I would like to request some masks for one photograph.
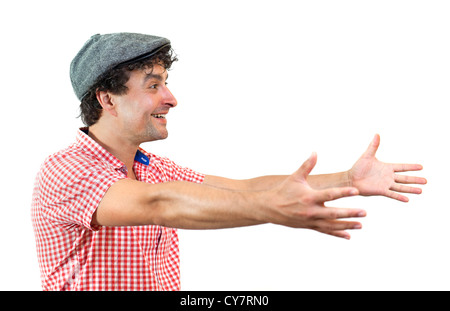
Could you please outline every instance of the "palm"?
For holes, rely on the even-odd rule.
[[[384,195],[385,193],[390,187],[393,182],[393,178],[394,172],[391,165],[385,164],[379,161],[375,158],[360,158],[355,164],[352,169],[352,185],[359,190],[361,195]]]
[[[406,184],[424,184],[427,182],[424,178],[399,175],[395,172],[417,171],[422,169],[422,166],[417,164],[392,164],[384,163],[376,159],[375,155],[380,143],[380,137],[376,135],[366,152],[360,157],[349,172],[352,185],[358,189],[361,195],[381,195],[402,201],[407,202],[408,198],[397,192],[420,194],[422,189],[403,185]]]

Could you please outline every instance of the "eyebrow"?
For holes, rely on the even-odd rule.
[[[163,81],[164,80],[164,76],[162,74],[158,74],[151,73],[147,74],[146,74],[144,78],[143,83],[145,83],[149,80],[151,79],[155,79],[159,81]],[[168,74],[165,70],[166,74],[165,80],[169,79],[168,78]]]

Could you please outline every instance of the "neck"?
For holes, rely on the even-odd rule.
[[[89,131],[88,135],[110,153],[122,162],[124,163],[128,171],[128,178],[136,179],[133,171],[133,167],[135,155],[139,147],[139,144],[133,143],[121,137],[116,135],[110,130],[106,130],[106,129],[95,124],[89,127]]]

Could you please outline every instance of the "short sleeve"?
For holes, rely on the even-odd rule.
[[[58,156],[54,156],[46,161],[43,165],[36,181],[38,192],[38,201],[43,215],[47,220],[56,225],[68,229],[81,226],[85,227],[91,230],[98,230],[99,228],[91,226],[92,216],[106,192],[115,182],[126,177],[113,168],[100,162],[86,158],[81,158]]]
[[[159,160],[164,169],[167,173],[171,181],[185,181],[199,183],[203,183],[205,175],[194,170],[186,167],[181,166],[175,163],[171,160],[162,156]]]

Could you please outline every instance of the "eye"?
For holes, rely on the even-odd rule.
[[[149,87],[151,89],[157,89],[159,85],[160,84],[154,84]],[[168,84],[168,82],[164,82],[164,85],[167,86]]]

